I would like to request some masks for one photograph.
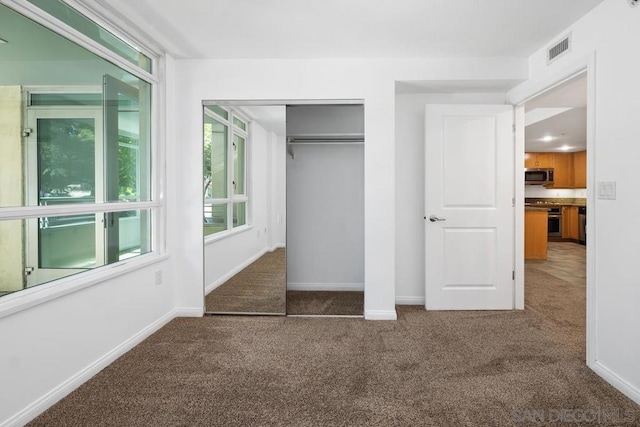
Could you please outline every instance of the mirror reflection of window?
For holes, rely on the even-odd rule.
[[[215,105],[208,105],[204,107],[203,152],[203,160],[204,235],[208,236],[233,230],[235,228],[248,225],[247,220],[247,208],[248,196],[246,186],[246,170],[248,127],[246,121],[238,117],[236,112],[231,109]]]
[[[284,107],[263,107],[264,116],[256,115],[256,110],[243,106],[204,104],[203,111],[203,149],[204,283],[206,313],[219,314],[261,314],[286,315],[286,285],[284,216],[285,212],[285,130]],[[269,128],[277,122],[280,129]],[[273,119],[279,115],[283,121]]]

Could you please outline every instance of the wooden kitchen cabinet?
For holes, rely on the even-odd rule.
[[[553,168],[553,153],[542,153],[530,152],[525,154],[525,168]]]
[[[554,177],[554,182],[552,186],[554,188],[574,188],[574,164],[573,153],[550,153],[553,159]]]
[[[531,209],[525,209],[525,234],[524,238],[525,248],[525,260],[547,260],[548,224],[548,211],[545,209],[533,208]]]
[[[536,153],[530,152],[525,154],[525,168],[554,168],[554,184],[546,187],[553,188],[586,188],[586,152],[572,153]]]
[[[587,167],[587,155],[586,151],[582,151],[573,153],[574,182],[574,188],[587,188],[587,175],[586,171]]]
[[[562,238],[566,239],[579,240],[579,229],[578,206],[562,206]]]

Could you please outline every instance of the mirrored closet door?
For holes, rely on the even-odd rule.
[[[205,312],[212,314],[247,314],[286,315],[285,197],[285,157],[286,149],[285,106],[228,105],[204,102],[203,111],[203,203]]]

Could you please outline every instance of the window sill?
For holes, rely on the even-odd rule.
[[[204,240],[205,246],[225,239],[250,230],[253,229],[253,225],[245,225],[227,231],[214,234],[205,237],[205,242]]]
[[[75,292],[139,269],[169,259],[169,254],[150,253],[109,265],[97,268],[91,271],[81,273],[56,280],[24,290],[18,291],[0,298],[0,319]]]

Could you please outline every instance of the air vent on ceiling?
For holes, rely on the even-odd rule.
[[[547,54],[547,65],[549,65],[560,57],[566,54],[570,51],[571,45],[571,34],[569,34],[562,38],[559,42],[555,43],[548,49]]]

